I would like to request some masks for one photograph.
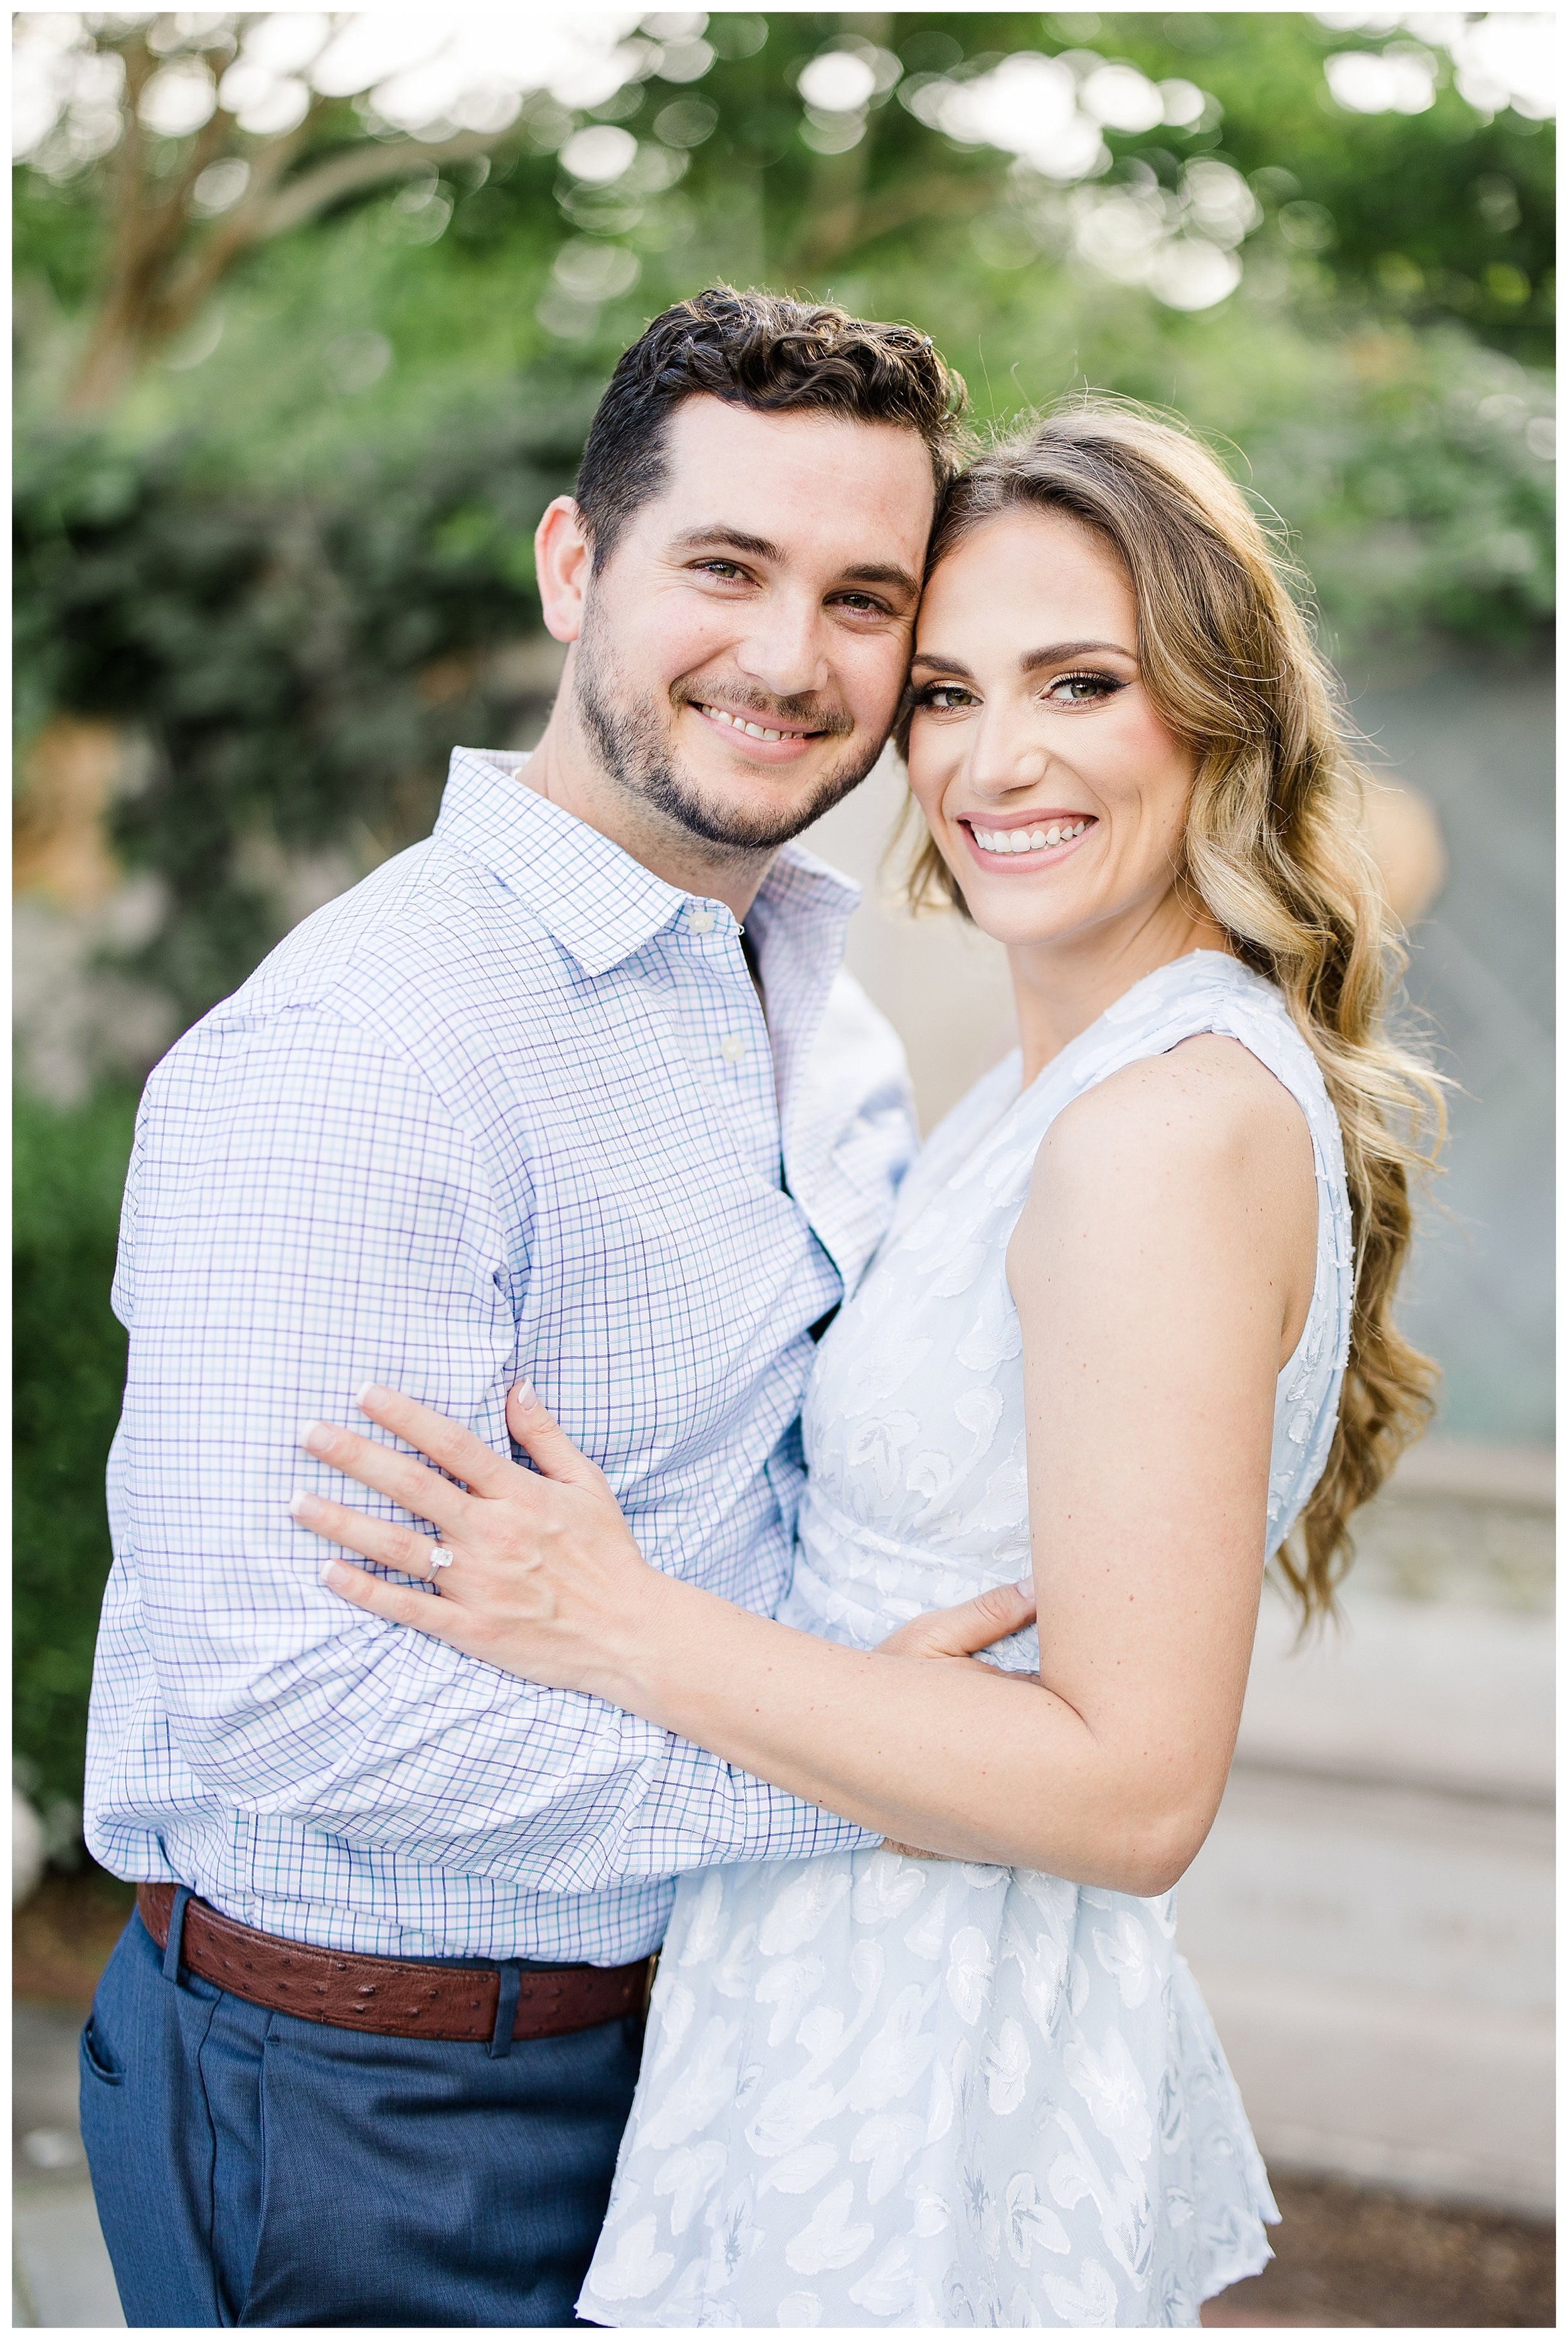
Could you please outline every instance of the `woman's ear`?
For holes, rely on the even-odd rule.
[[[539,525],[534,539],[537,579],[545,626],[554,640],[570,644],[579,639],[591,560],[591,545],[579,508],[572,497],[559,496],[550,503]]]

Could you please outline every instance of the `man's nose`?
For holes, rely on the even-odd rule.
[[[779,699],[813,696],[824,690],[829,679],[829,664],[826,652],[823,614],[814,600],[791,594],[775,594],[754,611],[744,636],[734,646],[739,671],[760,689]]]

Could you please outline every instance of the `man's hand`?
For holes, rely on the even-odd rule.
[[[1031,1576],[1015,1583],[1003,1583],[959,1604],[926,1612],[894,1631],[877,1645],[877,1653],[928,1659],[970,1659],[976,1651],[991,1645],[1036,1621],[1037,1611],[1033,1580]],[[1018,1678],[1033,1682],[1037,1678],[1031,1675]]]
[[[1035,1622],[1037,1614],[1032,1577],[990,1589],[961,1604],[924,1613],[878,1643],[876,1653],[978,1663],[972,1653]],[[913,1859],[937,1859],[944,1856],[886,1839],[883,1849]],[[1038,1675],[1031,1673],[1006,1674],[1001,1677],[1038,1688]],[[1000,1675],[1003,1670],[992,1667],[987,1671]]]

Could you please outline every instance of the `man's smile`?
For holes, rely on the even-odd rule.
[[[815,742],[839,733],[839,727],[815,727],[773,716],[765,723],[754,714],[712,702],[691,699],[685,703],[695,716],[724,735],[726,743],[752,758],[773,765],[797,759]]]

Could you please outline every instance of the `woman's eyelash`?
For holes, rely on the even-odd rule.
[[[1126,687],[1125,679],[1102,670],[1083,670],[1054,676],[1047,686],[1047,694],[1054,693],[1067,686],[1077,685],[1093,686],[1099,696],[1112,696]],[[918,688],[912,696],[915,707],[933,707],[944,694],[954,699],[973,697],[967,685],[953,681],[933,681]]]

